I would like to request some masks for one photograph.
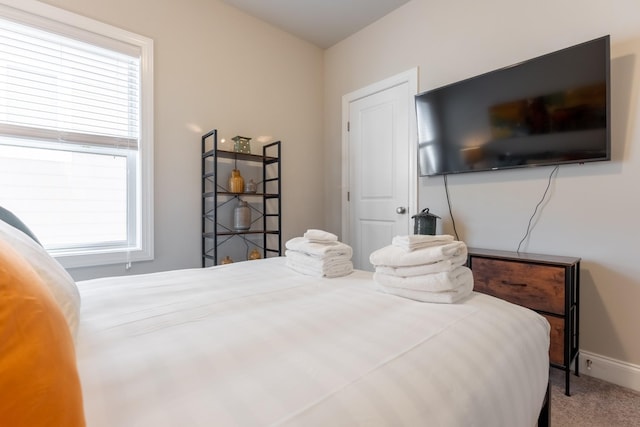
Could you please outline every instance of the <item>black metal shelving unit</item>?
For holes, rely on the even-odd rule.
[[[281,226],[281,141],[276,141],[262,146],[262,154],[251,154],[218,149],[218,131],[215,129],[201,136],[202,161],[201,166],[202,176],[201,199],[202,225],[202,267],[220,264],[219,247],[235,238],[243,239],[246,244],[249,236],[262,235],[262,257],[281,256],[282,241]],[[233,161],[234,165],[251,164],[258,165],[262,170],[262,179],[255,193],[231,193],[226,187],[227,180],[220,176],[220,161]],[[220,210],[226,205],[240,197],[251,200],[252,213],[257,213],[257,218],[252,220],[252,224],[249,230],[236,231],[220,220]]]

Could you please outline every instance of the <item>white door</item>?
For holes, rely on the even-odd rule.
[[[343,220],[343,237],[354,249],[353,263],[357,269],[373,270],[368,258],[371,252],[389,244],[394,236],[409,234],[413,215],[417,209],[417,181],[414,95],[417,91],[417,70],[411,71],[345,96],[343,108],[347,110],[346,137],[343,141],[343,152],[346,156],[347,171],[343,174],[343,187],[346,191],[346,211]]]

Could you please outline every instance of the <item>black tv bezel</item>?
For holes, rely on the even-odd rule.
[[[605,155],[601,157],[577,159],[573,159],[564,161],[555,160],[546,162],[544,161],[528,164],[504,165],[478,169],[450,170],[427,173],[424,172],[420,164],[418,165],[419,175],[421,177],[437,176],[455,174],[463,174],[477,172],[488,172],[500,170],[520,169],[567,164],[580,164],[605,161],[611,161],[611,76],[610,35],[606,35],[557,50],[506,66],[502,67],[468,78],[421,92],[415,95],[414,102],[417,123],[419,126],[420,120],[418,116],[418,101],[420,97],[439,91],[476,80],[510,69],[517,67],[522,67],[532,62],[576,48],[585,45],[605,40],[605,49],[604,56],[607,60],[605,62],[606,107],[605,150]],[[418,133],[418,161],[421,161],[420,135]]]

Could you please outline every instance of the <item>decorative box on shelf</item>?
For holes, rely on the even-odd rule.
[[[234,141],[234,151],[239,153],[243,153],[250,154],[251,150],[250,149],[250,142],[251,138],[240,136],[236,136],[231,139]]]

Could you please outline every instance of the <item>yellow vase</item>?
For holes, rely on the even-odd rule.
[[[230,176],[229,181],[229,192],[234,193],[242,193],[244,190],[244,180],[240,173],[239,169],[233,169]]]

